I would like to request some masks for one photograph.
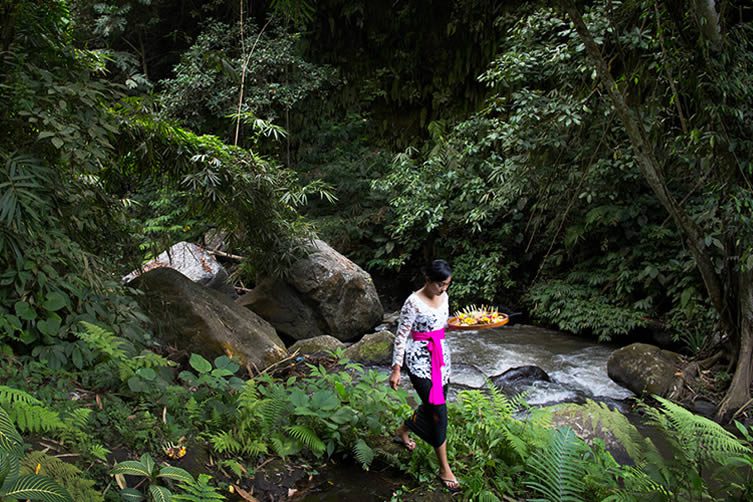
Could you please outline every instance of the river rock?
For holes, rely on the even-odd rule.
[[[345,348],[346,346],[343,342],[329,335],[324,335],[297,341],[289,349],[290,354],[297,350],[303,354],[312,354],[331,351],[340,348]]]
[[[544,370],[537,366],[533,365],[527,365],[509,369],[500,375],[492,378],[493,384],[502,390],[519,390],[524,387],[530,386],[537,381],[551,382],[551,378]]]
[[[342,341],[350,341],[369,331],[382,320],[383,310],[373,282],[369,274],[321,240],[315,240],[308,256],[299,260],[293,265],[285,282],[262,278],[259,282],[262,289],[256,293],[252,292],[240,300],[271,323],[282,333],[296,339],[310,338],[324,334],[329,334]]]
[[[263,368],[284,358],[287,354],[284,344],[271,325],[249,310],[238,305],[225,295],[195,283],[179,272],[171,268],[157,268],[141,275],[131,284],[145,293],[137,298],[154,322],[155,331],[162,340],[179,348],[211,358],[228,352],[242,364]]]
[[[640,343],[634,343],[614,351],[609,358],[607,368],[609,377],[617,383],[626,387],[637,394],[647,393],[667,397],[672,390],[675,382],[675,374],[681,363],[681,355],[652,345]]]
[[[354,361],[366,364],[381,365],[387,365],[391,364],[395,335],[389,331],[384,330],[372,334],[366,335],[359,341],[349,347],[345,350],[345,356]]]
[[[606,448],[618,462],[623,464],[632,462],[624,445],[619,439],[626,431],[636,429],[629,422],[627,418],[616,410],[611,410],[588,399],[584,404],[576,404],[570,403],[553,406],[549,408],[552,412],[552,427],[559,427],[567,426],[572,429],[575,434],[587,443],[591,445],[596,438],[603,441]],[[621,429],[617,431],[611,429]]]
[[[231,296],[235,296],[234,288],[228,282],[228,274],[222,265],[218,263],[214,256],[210,255],[206,250],[196,244],[185,242],[179,242],[174,245],[140,268],[133,271],[122,278],[123,283],[128,283],[148,271],[159,268],[171,268],[176,270],[193,281],[204,286],[221,291]]]

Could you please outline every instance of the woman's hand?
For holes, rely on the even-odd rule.
[[[401,373],[401,367],[398,365],[394,365],[389,379],[389,383],[391,387],[395,390],[397,390],[399,386]]]

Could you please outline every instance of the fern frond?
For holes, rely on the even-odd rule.
[[[687,459],[695,465],[699,465],[707,462],[722,463],[732,454],[750,453],[750,449],[729,432],[716,423],[704,417],[694,414],[681,406],[659,396],[654,396],[662,405],[662,410],[646,410],[652,423],[663,430],[675,442],[677,447],[683,451]]]
[[[25,432],[48,432],[54,430],[62,430],[66,428],[66,425],[58,413],[43,406],[37,405],[29,405],[24,402],[18,401],[10,410],[9,415],[13,421],[17,424],[19,430]]]
[[[326,450],[326,446],[324,443],[313,430],[308,427],[301,425],[294,425],[286,427],[286,430],[291,437],[299,441],[307,448],[312,451],[315,455],[320,456]]]
[[[150,351],[144,351],[140,355],[128,360],[132,369],[137,370],[141,368],[150,368],[167,367],[176,366],[175,362],[169,360],[162,356]]]
[[[213,434],[209,436],[209,440],[214,450],[219,453],[228,453],[237,454],[241,452],[242,446],[240,442],[228,431],[223,431],[217,434]]]
[[[116,361],[124,361],[128,358],[124,349],[125,341],[104,328],[86,321],[81,321],[81,325],[84,327],[85,331],[76,333],[76,336],[82,340],[92,349],[100,351]]]
[[[298,453],[301,449],[301,442],[282,435],[276,432],[270,439],[274,452],[281,457],[285,458],[286,457]]]
[[[549,502],[580,502],[584,498],[582,494],[585,488],[583,481],[585,473],[581,463],[583,454],[587,448],[571,429],[563,428],[553,431],[548,447],[535,452],[529,457],[528,466],[529,477],[524,484],[544,497],[540,499],[531,499]]]
[[[37,405],[41,406],[42,402],[30,394],[22,390],[2,385],[0,385],[0,404],[14,405],[17,403],[21,403],[27,405]]]
[[[287,407],[287,399],[284,397],[270,397],[260,401],[257,410],[262,420],[262,424],[265,431],[271,430],[274,426],[283,416],[284,412]]]
[[[33,474],[37,472],[41,475],[51,478],[65,488],[75,502],[103,502],[104,498],[100,492],[95,489],[95,481],[84,477],[84,473],[76,466],[40,451],[31,451],[21,461],[21,474]]]
[[[487,381],[487,387],[489,392],[492,405],[497,414],[500,419],[507,419],[511,418],[515,408],[509,398],[503,394],[501,390],[490,381]]]
[[[363,469],[368,471],[370,466],[373,461],[375,455],[374,451],[364,440],[359,438],[357,442],[353,445],[353,452],[354,456],[359,463],[361,463]]]
[[[183,483],[179,486],[183,493],[173,495],[172,500],[178,502],[221,502],[227,499],[213,486],[209,484],[211,477],[206,474],[200,474],[195,481]]]

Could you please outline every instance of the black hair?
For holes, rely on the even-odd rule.
[[[428,280],[434,282],[442,282],[449,278],[452,274],[452,270],[449,264],[444,260],[438,259],[431,262],[431,264],[424,266],[422,270]]]

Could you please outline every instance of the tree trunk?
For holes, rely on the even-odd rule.
[[[696,18],[699,24],[699,28],[705,38],[711,42],[713,48],[718,48],[721,44],[721,29],[719,15],[716,10],[714,0],[694,0],[693,3],[696,13]]]
[[[702,278],[711,302],[720,317],[722,331],[730,336],[737,358],[736,369],[730,386],[717,411],[717,419],[728,420],[738,409],[749,401],[753,360],[753,272],[734,271],[739,288],[736,301],[734,288],[724,288],[722,280],[716,272],[712,258],[704,244],[702,231],[683,209],[670,192],[652,145],[647,138],[640,121],[627,105],[602,56],[600,51],[572,0],[563,0],[565,8],[590,57],[595,65],[603,86],[607,92],[627,132],[642,175],[660,202],[669,213],[680,232],[684,235]]]
[[[738,354],[736,368],[730,385],[717,410],[716,419],[723,422],[730,420],[740,407],[748,403],[751,397],[750,392],[751,377],[753,376],[753,271],[739,272],[739,295],[738,299],[739,331],[739,337]]]
[[[669,213],[679,230],[683,233],[700,273],[712,304],[719,314],[723,330],[728,333],[732,331],[735,324],[727,307],[723,288],[710,255],[706,251],[702,231],[683,209],[670,192],[663,175],[661,166],[655,155],[653,146],[648,140],[639,120],[627,105],[600,52],[581,16],[571,0],[564,0],[565,9],[572,20],[588,54],[595,64],[603,86],[607,92],[628,134],[641,173],[661,204]]]

